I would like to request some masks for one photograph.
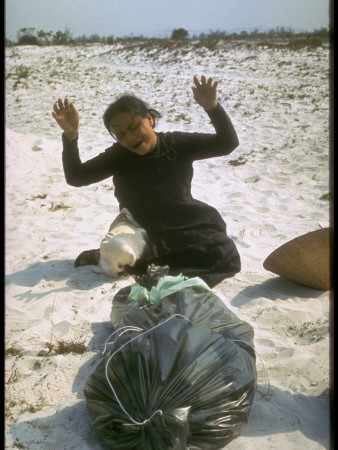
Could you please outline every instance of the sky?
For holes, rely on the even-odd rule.
[[[219,30],[229,32],[252,31],[256,29],[264,31],[274,28],[281,27],[290,28],[296,32],[301,31],[311,31],[324,27],[329,28],[329,6],[330,0],[5,0],[5,33],[7,38],[16,41],[18,31],[22,28],[32,27],[37,30],[50,31],[64,31],[68,28],[73,37],[96,34],[107,37],[112,35],[116,37],[132,36],[161,37],[170,37],[172,29],[183,28],[189,31],[190,35]]]

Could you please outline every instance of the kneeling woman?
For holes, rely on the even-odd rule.
[[[77,142],[79,122],[79,115],[73,104],[66,100],[59,99],[54,106],[53,116],[63,130],[63,165],[67,183],[73,186],[83,186],[98,182],[112,176],[117,200],[121,209],[126,207],[138,224],[147,231],[152,252],[152,260],[146,262],[170,267],[170,274],[175,275],[181,273],[188,277],[198,276],[211,287],[240,271],[240,258],[234,242],[227,236],[226,225],[221,216],[215,208],[193,198],[191,192],[191,185],[193,173],[193,161],[230,154],[238,145],[238,138],[230,119],[222,107],[217,101],[217,83],[202,76],[200,81],[194,76],[193,95],[198,104],[204,108],[215,128],[216,134],[175,132],[154,132],[155,121],[161,115],[138,98],[128,95],[123,96],[109,106],[103,117],[105,125],[117,142],[104,152],[84,163],[80,160]],[[76,260],[75,265],[98,264],[99,250],[83,252]],[[146,266],[140,260],[136,266],[139,272],[145,270]]]

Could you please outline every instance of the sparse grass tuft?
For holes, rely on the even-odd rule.
[[[82,340],[77,341],[73,340],[66,341],[64,340],[59,340],[54,344],[50,342],[46,343],[47,351],[43,350],[40,351],[37,356],[47,356],[64,354],[73,353],[78,354],[82,354],[87,351],[87,347]]]
[[[7,380],[7,384],[12,384],[18,381],[20,377],[20,375],[18,369],[15,367],[13,367],[11,372]]]
[[[29,77],[32,72],[32,70],[30,67],[26,66],[23,64],[22,64],[18,66],[15,66],[15,72],[11,73],[13,72],[8,73],[6,77],[7,79],[13,77],[17,78],[18,81],[22,79],[25,79]]]
[[[28,78],[32,72],[32,69],[29,67],[22,64],[18,66],[17,65],[16,71],[16,75],[19,79],[24,78]]]
[[[333,198],[332,197],[330,193],[325,193],[327,194],[323,194],[320,198],[320,200],[325,200],[329,201]]]
[[[87,349],[86,345],[81,341],[74,341],[72,340],[67,342],[67,341],[62,340],[57,342],[57,347],[55,350],[57,354],[75,353],[79,354],[83,354]]]
[[[51,206],[49,210],[54,212],[58,210],[65,210],[71,208],[72,208],[72,206],[68,206],[63,204],[63,202],[62,202],[59,204],[54,204],[54,202],[51,202]]]
[[[45,401],[39,401],[38,403],[34,404],[29,403],[23,399],[14,399],[10,396],[6,396],[5,403],[5,418],[8,419],[13,418],[13,409],[17,409],[17,411],[21,414],[25,413],[26,412],[33,413],[33,414],[41,410],[46,405]]]
[[[22,357],[23,355],[23,354],[22,350],[17,348],[18,347],[12,346],[10,347],[5,349],[5,357],[11,356]]]
[[[228,164],[235,166],[244,165],[247,161],[248,160],[242,157],[239,157],[239,158],[232,160],[228,161]]]
[[[26,199],[27,200],[33,201],[37,199],[46,199],[47,195],[48,194],[40,194],[36,195],[31,195],[31,197]]]

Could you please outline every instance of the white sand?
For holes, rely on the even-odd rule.
[[[255,345],[269,377],[269,390],[262,363],[258,358],[258,390],[249,421],[241,436],[228,445],[228,449],[327,449],[330,445],[329,414],[329,357],[330,293],[309,289],[276,276],[264,270],[262,264],[268,254],[287,240],[329,225],[329,202],[321,197],[329,192],[329,114],[328,69],[329,52],[327,48],[296,50],[238,46],[219,49],[216,54],[205,49],[174,52],[163,51],[128,51],[121,46],[90,45],[77,47],[18,47],[6,50],[6,345],[9,354],[6,359],[6,448],[49,449],[100,449],[90,427],[83,395],[84,383],[97,364],[106,339],[112,330],[109,319],[112,298],[120,288],[133,282],[132,277],[116,280],[90,272],[90,267],[73,268],[74,259],[83,250],[97,247],[118,210],[111,179],[83,188],[70,187],[65,182],[61,160],[61,132],[51,115],[53,102],[66,95],[75,103],[81,115],[80,148],[83,160],[89,159],[111,145],[111,139],[103,126],[102,113],[117,94],[128,91],[145,99],[164,114],[157,130],[213,131],[205,114],[192,98],[191,88],[193,74],[211,75],[219,81],[219,99],[232,118],[240,139],[240,145],[231,156],[196,162],[193,192],[195,197],[217,207],[228,225],[228,233],[235,240],[242,258],[242,272],[217,286],[215,290],[238,316],[252,325],[255,332]],[[86,353],[38,356],[48,343],[57,344],[58,340],[81,340],[88,346]],[[31,72],[24,78],[25,66]]]

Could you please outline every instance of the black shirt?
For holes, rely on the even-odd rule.
[[[222,239],[230,240],[226,235],[226,224],[216,209],[193,198],[191,192],[191,185],[193,174],[193,161],[226,155],[232,152],[238,145],[238,138],[230,119],[219,103],[217,108],[207,113],[217,133],[158,132],[156,147],[151,153],[142,156],[127,150],[117,142],[96,157],[83,163],[80,161],[77,139],[70,141],[63,135],[63,163],[66,180],[72,186],[82,186],[101,181],[113,175],[114,190],[121,209],[124,207],[128,209],[139,224],[146,229],[152,242],[153,251],[157,256],[162,257],[175,250],[180,259],[185,255],[184,248],[203,247],[207,253],[209,248],[221,245],[220,235],[215,239],[215,232],[223,234]],[[209,234],[211,241],[207,242]]]
[[[212,211],[208,205],[209,212],[202,207],[201,202],[193,199],[191,193],[191,184],[193,173],[193,161],[212,157],[216,157],[229,154],[238,144],[238,139],[232,123],[220,103],[217,108],[208,114],[216,130],[216,134],[175,132],[157,133],[157,143],[153,152],[143,156],[130,152],[117,143],[114,144],[102,153],[92,159],[82,163],[79,156],[77,140],[71,142],[63,136],[63,163],[66,180],[72,186],[82,186],[92,184],[112,176],[115,189],[115,195],[121,208],[126,207],[143,227],[152,229],[178,227],[192,221],[203,223],[207,212],[209,223],[214,221]]]

